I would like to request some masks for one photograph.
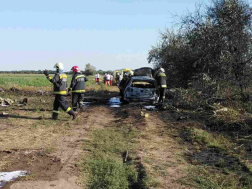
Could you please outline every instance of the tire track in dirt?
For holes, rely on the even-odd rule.
[[[45,189],[49,188],[60,189],[74,188],[73,189],[85,188],[80,177],[79,167],[76,167],[76,163],[81,162],[81,158],[88,152],[84,150],[85,141],[92,141],[90,134],[93,129],[103,129],[115,123],[118,124],[131,124],[140,131],[140,133],[136,140],[137,146],[136,152],[139,157],[147,175],[148,176],[156,181],[154,188],[171,188],[176,189],[189,188],[188,186],[184,186],[177,182],[179,179],[186,175],[185,170],[187,166],[181,155],[183,148],[180,144],[168,135],[165,128],[169,127],[169,121],[166,123],[160,119],[160,114],[154,111],[150,112],[144,112],[149,114],[148,118],[141,116],[141,111],[145,111],[139,107],[135,107],[130,104],[117,109],[112,109],[106,106],[91,106],[86,108],[79,116],[76,121],[60,121],[61,126],[56,128],[65,127],[59,133],[58,131],[49,127],[50,133],[45,136],[52,142],[44,141],[47,143],[51,143],[54,149],[54,151],[49,155],[60,159],[63,168],[57,173],[57,180],[41,181],[21,181],[13,183],[10,188],[13,189]],[[28,149],[31,150],[34,145],[30,145]],[[37,143],[36,147],[40,147],[40,143]],[[38,133],[35,137],[39,137]],[[43,143],[41,145],[44,149]],[[40,127],[39,130],[33,132],[40,131]]]
[[[169,127],[169,123],[163,122],[160,118],[160,113],[153,111],[148,111],[144,110],[139,107],[135,108],[129,107],[124,108],[120,110],[116,110],[117,114],[117,118],[120,117],[120,121],[125,123],[134,125],[141,133],[136,139],[137,143],[137,154],[141,159],[141,163],[145,170],[148,177],[150,177],[153,182],[153,188],[164,189],[181,189],[190,188],[189,186],[185,186],[180,183],[180,179],[186,176],[186,172],[187,164],[182,156],[183,152],[183,147],[177,141],[167,134],[166,128]],[[150,115],[146,117],[142,115],[146,114],[145,113]]]
[[[29,181],[17,182],[11,185],[9,189],[45,189],[49,188],[60,189],[79,189],[85,187],[79,177],[79,171],[77,167],[76,168],[76,163],[80,162],[85,153],[88,153],[83,150],[83,145],[86,141],[90,140],[89,132],[93,129],[98,129],[106,127],[109,123],[113,121],[113,115],[110,114],[108,108],[100,106],[95,107],[89,107],[84,110],[85,111],[80,113],[77,119],[74,123],[70,125],[68,130],[62,135],[58,136],[57,142],[54,143],[56,149],[54,153],[49,154],[60,159],[62,164],[62,168],[57,176],[58,180],[50,181]]]
[[[138,140],[140,148],[139,152],[139,156],[145,160],[143,165],[147,167],[151,175],[156,175],[157,180],[162,184],[158,188],[163,188],[180,189],[189,188],[188,186],[184,186],[178,181],[183,177],[187,175],[185,171],[187,166],[185,162],[182,158],[181,155],[183,148],[179,145],[177,141],[170,137],[166,134],[164,128],[169,126],[161,120],[159,118],[155,113],[151,113],[148,119],[146,119],[146,128],[143,130],[141,130],[144,137],[140,137]]]

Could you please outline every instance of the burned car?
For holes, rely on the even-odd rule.
[[[151,77],[145,76],[134,76],[130,78],[129,79],[124,87],[123,95],[122,96],[122,100],[123,102],[142,101],[148,101],[152,103],[157,103],[159,98],[159,94],[158,85],[155,79]]]

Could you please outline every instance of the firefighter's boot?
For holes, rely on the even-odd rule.
[[[72,111],[74,110],[71,110],[67,113],[73,117],[72,119],[74,119],[72,120],[76,119],[76,118],[78,114],[79,113]]]
[[[53,112],[52,117],[53,120],[57,120],[58,118],[58,113]]]

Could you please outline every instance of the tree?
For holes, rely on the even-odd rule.
[[[85,71],[84,71],[87,76],[90,75],[94,75],[96,72],[96,68],[89,63],[87,65],[86,63]]]
[[[202,73],[207,73],[213,80],[232,80],[240,86],[242,96],[245,98],[244,92],[247,86],[248,76],[252,74],[245,73],[251,70],[252,58],[251,46],[252,42],[251,15],[251,9],[248,3],[242,0],[213,0],[211,6],[207,7],[203,12],[200,6],[194,14],[189,14],[181,18],[181,29],[176,33],[168,30],[167,32],[161,35],[161,43],[152,49],[149,53],[148,61],[154,64],[154,66],[163,66],[167,72],[171,74],[173,80],[182,83],[186,86],[189,80],[195,75]]]

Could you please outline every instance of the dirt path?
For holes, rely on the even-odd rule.
[[[50,112],[38,112],[15,109],[8,112],[12,115],[18,114],[18,117],[12,116],[1,118],[0,130],[0,159],[1,157],[0,168],[3,171],[28,170],[33,174],[26,177],[7,184],[3,189],[45,189],[49,188],[60,189],[76,189],[85,188],[85,185],[81,179],[78,164],[83,156],[89,152],[84,151],[85,141],[90,141],[90,132],[94,129],[102,129],[116,122],[131,124],[139,130],[141,134],[136,137],[137,147],[135,152],[139,157],[147,175],[155,183],[152,188],[170,188],[177,189],[190,187],[184,186],[178,181],[186,175],[186,170],[187,164],[182,157],[183,147],[173,138],[166,132],[169,127],[169,120],[165,123],[160,117],[162,113],[154,111],[150,112],[142,109],[138,106],[127,105],[121,108],[110,108],[106,104],[98,106],[94,105],[86,108],[75,122],[61,116],[59,121],[55,122],[48,119],[39,119],[42,113],[45,118],[50,116]],[[148,117],[142,116],[149,113]]]
[[[4,138],[4,145],[1,145],[1,149],[0,157],[2,156],[3,160],[1,163],[4,171],[14,171],[18,168],[23,170],[30,169],[37,181],[21,181],[7,184],[4,188],[17,189],[46,189],[44,188],[69,189],[71,188],[76,189],[82,188],[83,184],[79,179],[78,181],[79,172],[76,165],[81,159],[85,152],[83,150],[83,146],[86,140],[88,140],[88,133],[90,129],[96,128],[100,128],[108,124],[113,118],[110,114],[108,114],[105,107],[93,107],[80,114],[79,118],[72,125],[72,121],[60,122],[53,129],[48,126],[41,128],[36,128],[35,131],[31,131],[31,125],[35,123],[24,124],[22,120],[19,125],[11,128],[6,124],[1,124],[0,127],[4,128],[0,134],[0,138]],[[14,159],[22,159],[18,164]],[[47,159],[49,162],[45,166],[45,160],[42,159]],[[18,112],[26,116],[27,112]],[[44,173],[43,179],[39,178],[42,174],[40,172]],[[52,167],[56,164],[54,170]],[[33,139],[37,137],[37,141]],[[33,178],[29,178],[29,180],[33,180]],[[47,153],[51,153],[48,156]]]
[[[187,175],[186,170],[188,165],[184,159],[183,160],[184,147],[180,144],[172,137],[171,138],[171,133],[167,133],[172,129],[172,121],[168,120],[165,122],[160,119],[162,112],[154,111],[148,111],[139,107],[128,107],[121,110],[117,110],[122,112],[116,114],[126,114],[123,119],[119,120],[126,123],[133,124],[139,130],[141,134],[137,138],[137,154],[140,158],[146,173],[151,179],[155,183],[153,187],[159,189],[164,188],[179,189],[186,188],[190,188],[189,186],[185,186],[180,183],[180,179]]]

